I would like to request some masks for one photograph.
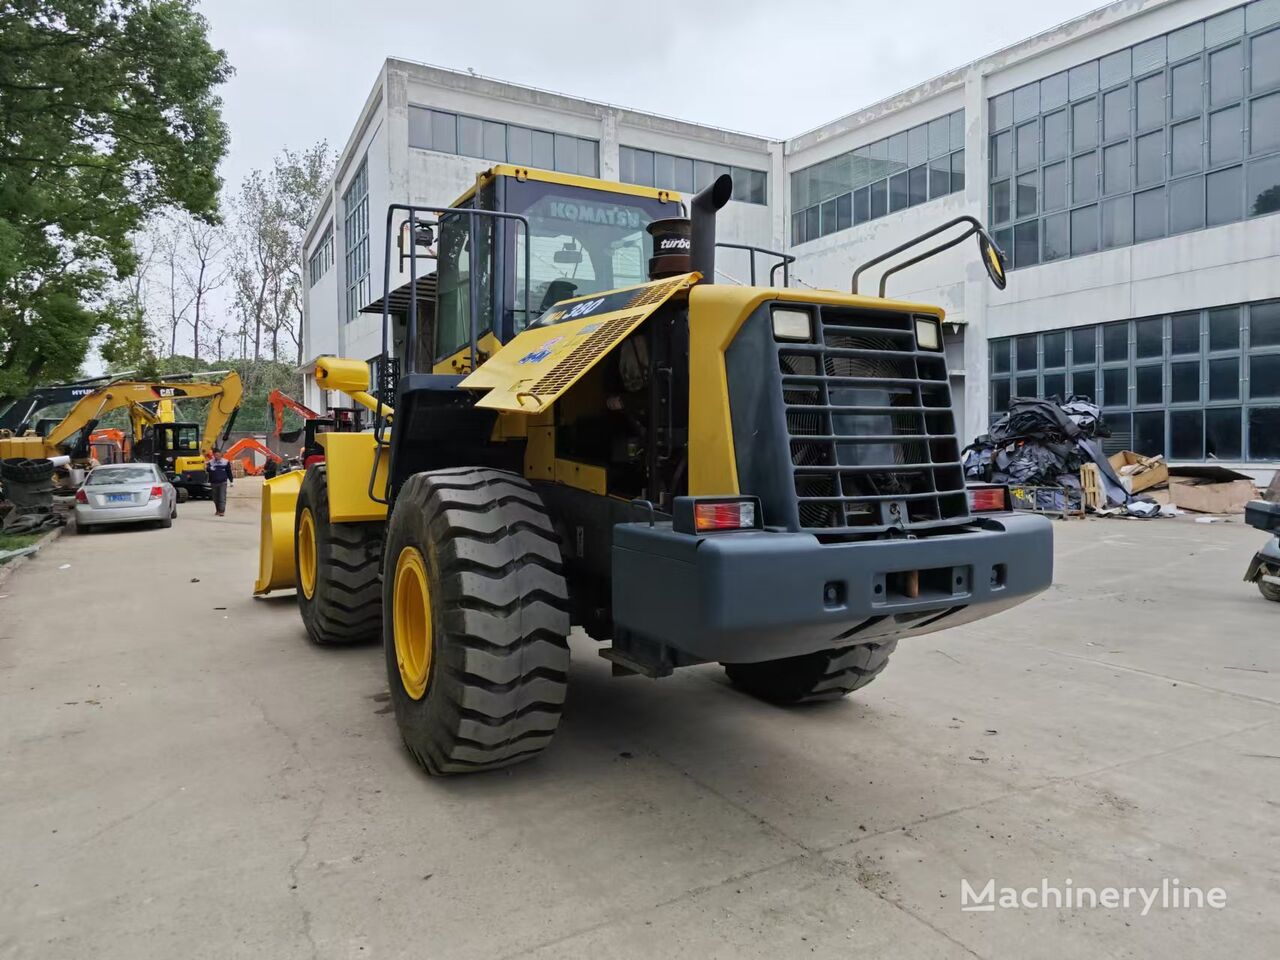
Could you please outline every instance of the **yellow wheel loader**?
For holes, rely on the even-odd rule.
[[[570,627],[581,626],[618,673],[661,677],[690,664],[722,663],[735,686],[772,702],[796,703],[842,697],[875,678],[900,639],[988,617],[1047,588],[1052,574],[1051,526],[1045,518],[1008,512],[1007,490],[967,490],[961,467],[938,307],[886,299],[884,283],[893,273],[976,234],[982,263],[997,286],[1004,286],[1003,256],[976,219],[962,217],[859,267],[850,293],[788,287],[788,256],[751,248],[784,274],[782,287],[715,284],[715,213],[731,198],[732,181],[724,175],[684,204],[671,192],[517,167],[496,165],[450,208],[390,207],[382,294],[383,344],[375,386],[364,362],[326,357],[316,367],[321,386],[345,392],[374,413],[372,431],[324,435],[325,464],[266,482],[259,592],[295,587],[307,632],[317,644],[381,637],[397,725],[408,749],[431,775],[486,770],[533,757],[551,743],[566,695]],[[883,270],[879,297],[858,294],[858,275],[906,255],[927,238],[959,230],[954,237]]]

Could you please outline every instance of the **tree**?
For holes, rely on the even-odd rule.
[[[224,285],[232,270],[224,261],[227,245],[221,226],[201,222],[192,218],[186,221],[184,235],[187,256],[184,269],[185,288],[190,294],[192,305],[192,318],[190,322],[192,329],[193,357],[198,361],[200,356],[203,308],[208,294]]]
[[[215,89],[231,75],[225,54],[208,43],[206,23],[189,0],[5,0],[0,5],[0,399],[23,392],[38,381],[74,375],[96,331],[114,329],[121,321],[108,289],[113,278],[130,275],[138,261],[130,237],[152,212],[171,205],[209,222],[216,218],[219,183],[215,168],[226,151],[227,135]]]

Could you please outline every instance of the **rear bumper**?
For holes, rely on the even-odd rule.
[[[77,504],[75,508],[75,517],[77,526],[82,527],[121,523],[132,523],[162,520],[167,514],[166,498],[161,497],[139,506],[107,508],[95,507]]]
[[[669,524],[620,524],[613,529],[613,616],[616,626],[648,641],[672,647],[698,659],[726,662],[758,662],[887,638],[921,634],[977,620],[1009,608],[1048,588],[1052,579],[1052,526],[1046,518],[1004,513],[977,521],[967,531],[918,539],[824,544],[809,534],[749,531],[700,536],[674,532]]]

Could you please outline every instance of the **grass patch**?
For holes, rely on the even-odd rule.
[[[47,530],[34,533],[12,535],[0,533],[0,553],[8,551],[21,549],[35,543],[47,534]]]

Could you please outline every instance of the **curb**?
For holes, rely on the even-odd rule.
[[[0,585],[4,584],[14,573],[32,559],[38,555],[40,551],[62,535],[67,528],[69,524],[65,524],[52,530],[34,544],[33,552],[14,559],[0,566]]]

